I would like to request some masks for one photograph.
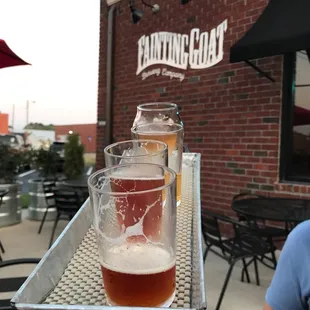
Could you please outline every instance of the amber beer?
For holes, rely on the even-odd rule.
[[[112,305],[132,306],[155,307],[161,307],[170,305],[174,297],[176,282],[176,272],[175,261],[170,253],[166,250],[151,244],[141,244],[133,243],[113,247],[106,253],[105,262],[101,262],[101,269],[109,304]]]
[[[176,194],[178,205],[179,205],[181,201],[181,197],[182,179],[181,167],[177,167],[177,163],[181,160],[178,158],[178,154],[175,154],[174,149],[175,151],[178,141],[178,133],[172,132],[142,132],[138,130],[136,133],[138,139],[150,139],[160,141],[165,143],[168,145],[168,149],[169,167],[174,168],[175,171],[177,175],[176,188]],[[171,161],[172,162],[174,166],[176,163],[176,167],[172,167]]]
[[[117,198],[115,203],[116,207],[118,222],[121,228],[127,228],[133,226],[141,220],[143,235],[132,236],[129,238],[134,242],[136,238],[140,243],[143,239],[143,236],[153,241],[158,240],[160,236],[162,216],[162,210],[163,194],[162,190],[148,192],[148,195],[142,194],[129,195],[127,196]],[[152,178],[143,178],[143,172],[141,171],[141,178],[134,178],[119,176],[111,178],[111,188],[113,192],[123,192],[125,193],[135,191],[144,191],[164,186],[165,182],[164,177]],[[147,209],[149,205],[149,211]]]

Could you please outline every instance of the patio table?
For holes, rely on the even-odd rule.
[[[87,178],[82,178],[84,179],[74,180],[66,180],[61,182],[62,185],[74,188],[86,188],[88,187],[87,182]]]
[[[270,197],[260,197],[256,198],[249,198],[238,200],[233,201],[232,205],[232,209],[238,213],[247,216],[254,217],[260,219],[274,221],[279,222],[292,223],[296,224],[305,220],[310,219],[310,200],[304,199],[278,198]]]
[[[119,309],[123,307],[113,307],[107,306],[97,251],[96,239],[92,224],[92,210],[88,199],[40,262],[24,284],[12,299],[12,303],[17,309],[26,310],[34,309],[47,310],[79,310]],[[177,252],[176,267],[177,271],[176,282],[176,295],[171,307],[186,309],[206,309],[206,305],[202,250],[200,196],[200,154],[194,153],[185,153],[183,157],[182,196],[182,203],[177,209]],[[142,308],[130,307],[137,310]]]

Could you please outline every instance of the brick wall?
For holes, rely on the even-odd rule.
[[[65,136],[69,134],[69,130],[80,135],[81,142],[84,146],[84,152],[87,153],[95,153],[96,151],[96,147],[97,143],[96,138],[97,137],[96,130],[96,124],[74,124],[70,125],[56,125],[55,128],[55,137],[56,141],[60,141],[62,140],[62,136]]]
[[[153,101],[169,101],[177,103],[181,110],[181,116],[185,125],[185,140],[191,151],[202,153],[201,190],[203,206],[215,208],[230,213],[231,199],[233,195],[242,191],[250,191],[273,195],[286,195],[310,193],[310,187],[278,184],[282,81],[282,56],[257,60],[257,64],[275,78],[276,83],[272,83],[265,78],[258,75],[254,70],[243,63],[229,64],[229,50],[232,44],[243,35],[260,14],[268,0],[193,0],[181,7],[179,0],[156,0],[162,9],[156,17],[148,9],[144,8],[145,15],[137,25],[132,25],[127,1],[121,3],[117,13],[115,27],[113,133],[114,140],[118,141],[130,138],[130,130],[138,104]],[[183,83],[160,76],[141,80],[141,76],[136,76],[137,60],[137,43],[140,36],[157,31],[169,31],[188,34],[192,28],[198,27],[202,31],[209,31],[227,18],[228,20],[228,29],[225,35],[223,61],[215,66],[207,69],[185,71],[186,77]],[[103,7],[101,29],[101,54],[99,76],[98,120],[105,119],[104,111],[105,101],[105,65],[104,61],[106,54],[106,8]],[[97,162],[98,169],[104,165],[102,150],[103,129],[98,127]],[[173,71],[184,72],[174,68]]]
[[[107,9],[105,0],[101,0],[100,13],[100,26],[99,35],[100,33],[99,41],[99,54],[98,77],[98,94],[97,117],[97,134],[96,157],[96,168],[99,169],[104,167],[104,158],[103,154],[104,144],[104,126],[98,124],[105,120],[105,114],[106,92],[106,47],[107,17]]]

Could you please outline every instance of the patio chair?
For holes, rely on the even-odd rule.
[[[8,194],[9,191],[7,190],[3,190],[1,191],[0,192],[0,207],[1,207],[3,200],[4,196]],[[4,247],[0,239],[0,249],[3,255],[5,252]],[[0,262],[2,262],[2,257],[0,253]]]
[[[62,219],[70,221],[74,216],[81,206],[81,200],[77,192],[69,188],[62,188],[54,191],[55,206],[56,206],[57,213],[53,228],[49,245],[49,249],[50,248],[52,244],[54,239],[54,235],[57,227],[58,222]]]
[[[275,252],[277,248],[275,244],[276,241],[282,241],[286,239],[288,234],[291,229],[290,223],[286,223],[285,228],[271,226],[267,225],[265,220],[250,216],[242,214],[237,214],[239,221],[244,223],[250,226],[255,227],[258,229],[262,237],[268,242],[269,242],[272,249],[271,253],[271,257],[267,256],[266,255],[260,258],[260,262],[270,269],[276,269],[277,263]],[[267,198],[264,196],[245,193],[241,193],[233,197],[233,201],[248,198]],[[242,274],[242,281],[244,277],[244,274]],[[251,262],[248,262],[249,265]]]
[[[12,278],[1,278],[0,281],[0,293],[16,292],[21,286],[25,281],[28,277],[16,277]],[[4,261],[0,262],[0,268],[2,268],[15,265],[30,264],[38,264],[41,260],[37,258],[27,258],[25,259],[17,259]],[[11,299],[0,299],[0,310],[10,310],[14,309],[11,305],[10,300]]]
[[[206,246],[203,258],[205,263],[209,250],[224,260],[230,265],[217,303],[216,310],[219,310],[229,282],[231,274],[236,263],[236,262],[241,261],[243,265],[243,269],[247,278],[247,282],[250,283],[250,277],[248,272],[246,259],[251,259],[254,263],[256,281],[256,285],[260,285],[259,273],[257,263],[258,257],[271,252],[270,244],[264,241],[256,228],[250,227],[239,222],[229,217],[212,212],[208,210],[202,210],[202,231]],[[234,233],[232,237],[227,238],[221,233],[220,224],[224,224],[225,226],[230,225]]]
[[[186,153],[190,152],[190,151],[187,145],[185,143],[183,146],[183,152],[187,152]]]
[[[88,188],[87,186],[67,186],[68,189],[77,193],[80,205],[81,206],[87,199],[89,197],[89,193]]]
[[[87,199],[88,199],[89,195],[88,187],[83,188],[85,187],[82,188],[78,190],[78,194],[80,201],[81,206]]]
[[[42,219],[40,225],[38,232],[39,235],[41,232],[48,213],[51,208],[55,208],[54,193],[54,192],[56,188],[56,184],[55,180],[48,180],[46,179],[42,181],[43,192],[45,197],[46,207],[46,209]]]

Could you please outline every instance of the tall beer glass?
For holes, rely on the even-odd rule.
[[[172,169],[176,172],[177,176],[177,189],[176,193],[177,197],[177,205],[180,205],[181,201],[181,190],[182,168],[183,139],[184,131],[182,126],[178,124],[170,124],[154,123],[150,124],[138,125],[132,128],[132,134],[135,139],[151,139],[161,141],[168,145],[168,167]]]
[[[115,143],[108,146],[104,149],[105,161],[106,166],[109,167],[116,165],[127,163],[153,163],[168,166],[168,148],[166,144],[162,142],[158,141],[150,140],[129,140]]]
[[[94,212],[94,227],[97,235],[100,263],[107,300],[110,305],[117,306],[168,307],[172,302],[175,294],[176,276],[175,258],[176,244],[176,205],[175,182],[176,176],[173,170],[161,165],[141,163],[143,164],[126,164],[103,169],[93,174],[88,181],[91,202]],[[132,216],[132,210],[136,210],[136,215]]]
[[[168,124],[178,124],[183,127],[183,123],[179,114],[178,107],[176,104],[172,103],[158,102],[153,103],[149,103],[141,104],[137,106],[137,111],[135,119],[132,127],[135,127],[139,125],[150,124],[158,122]]]

